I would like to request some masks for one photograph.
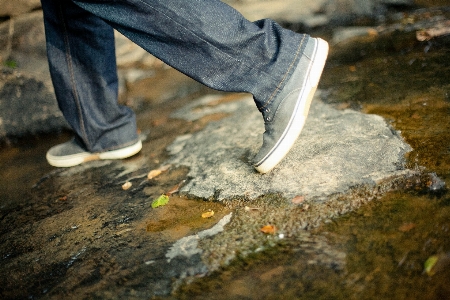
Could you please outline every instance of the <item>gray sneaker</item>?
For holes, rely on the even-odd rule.
[[[283,89],[268,106],[261,110],[265,123],[265,132],[263,136],[263,145],[257,154],[254,159],[254,166],[257,171],[261,173],[266,173],[273,169],[286,155],[293,146],[303,127],[308,114],[310,105],[324,67],[328,53],[328,43],[322,39],[316,38],[309,38],[305,49],[296,69]]]
[[[47,152],[46,157],[49,164],[56,167],[71,167],[90,161],[96,160],[119,159],[127,158],[139,152],[142,148],[142,144],[140,140],[134,144],[120,149],[96,153],[91,153],[86,150],[74,139],[65,143],[54,146]]]

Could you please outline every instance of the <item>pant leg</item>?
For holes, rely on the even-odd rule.
[[[42,0],[48,57],[51,76],[59,106],[64,116],[73,129],[76,135],[89,151],[94,152],[120,148],[135,143],[138,139],[136,127],[135,115],[129,108],[118,105],[118,83],[116,67],[113,29],[101,19],[76,5],[71,0]]]
[[[112,26],[146,50],[183,73],[208,86],[217,90],[253,93],[257,106],[262,106],[276,94],[290,76],[302,53],[308,37],[282,28],[272,20],[263,20],[255,22],[248,21],[238,12],[226,4],[217,0],[72,0],[79,6],[102,18]]]

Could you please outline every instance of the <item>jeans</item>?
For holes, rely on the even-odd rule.
[[[253,22],[248,21],[238,12],[219,0],[42,0],[47,47],[50,70],[59,106],[77,136],[89,151],[95,152],[124,147],[137,141],[135,115],[129,108],[117,105],[117,77],[113,31],[113,27],[147,51],[181,72],[211,88],[223,91],[252,93],[257,107],[262,107],[276,95],[290,77],[304,49],[308,36],[288,31],[270,19]]]

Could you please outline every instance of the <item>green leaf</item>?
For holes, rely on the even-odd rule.
[[[437,255],[432,255],[434,256],[431,256],[425,261],[424,266],[424,270],[428,275],[432,276],[434,273],[433,268],[436,264],[438,262],[439,258]]]
[[[169,197],[166,195],[164,194],[160,196],[157,199],[153,200],[152,204],[152,208],[156,208],[157,207],[166,205],[169,201]]]
[[[8,61],[4,62],[4,65],[10,68],[17,68],[17,62],[13,60],[7,60]]]

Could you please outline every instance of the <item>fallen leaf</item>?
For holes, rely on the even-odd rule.
[[[124,190],[128,190],[132,185],[132,183],[127,181],[128,182],[126,182],[122,185],[122,189]]]
[[[369,29],[368,31],[368,35],[371,37],[373,37],[378,36],[378,31],[374,29]]]
[[[424,266],[424,271],[430,276],[434,275],[434,273],[433,269],[437,262],[438,262],[439,258],[437,255],[432,255],[434,256],[431,256],[425,261]]]
[[[276,227],[273,225],[267,225],[265,226],[260,229],[261,231],[262,232],[266,234],[274,234],[276,231]]]
[[[171,196],[173,194],[178,192],[180,188],[184,183],[187,180],[182,180],[180,183],[173,187],[170,191],[166,193],[166,195]]]
[[[60,201],[67,201],[67,196],[63,196],[58,199]]]
[[[401,225],[401,226],[397,229],[402,232],[407,232],[415,228],[416,225],[413,223],[405,223]]]
[[[214,216],[214,211],[211,210],[211,211],[206,212],[202,213],[202,218],[212,218],[210,217]]]
[[[245,206],[244,210],[247,212],[256,210],[260,210],[260,208],[256,207],[251,207]]]
[[[149,172],[147,177],[149,180],[154,178],[160,175],[163,172],[159,169],[154,169],[156,170],[152,170]]]
[[[151,203],[152,208],[156,208],[157,207],[166,205],[169,201],[169,196],[168,196],[164,194],[160,196],[157,199],[153,200],[152,205]]]
[[[298,195],[300,196],[296,196],[290,201],[294,204],[298,204],[302,203],[305,199],[305,198],[306,197],[302,196]]]
[[[152,179],[158,176],[163,172],[168,170],[171,166],[170,164],[162,166],[161,166],[157,169],[152,170],[149,172],[147,177],[148,179]]]

